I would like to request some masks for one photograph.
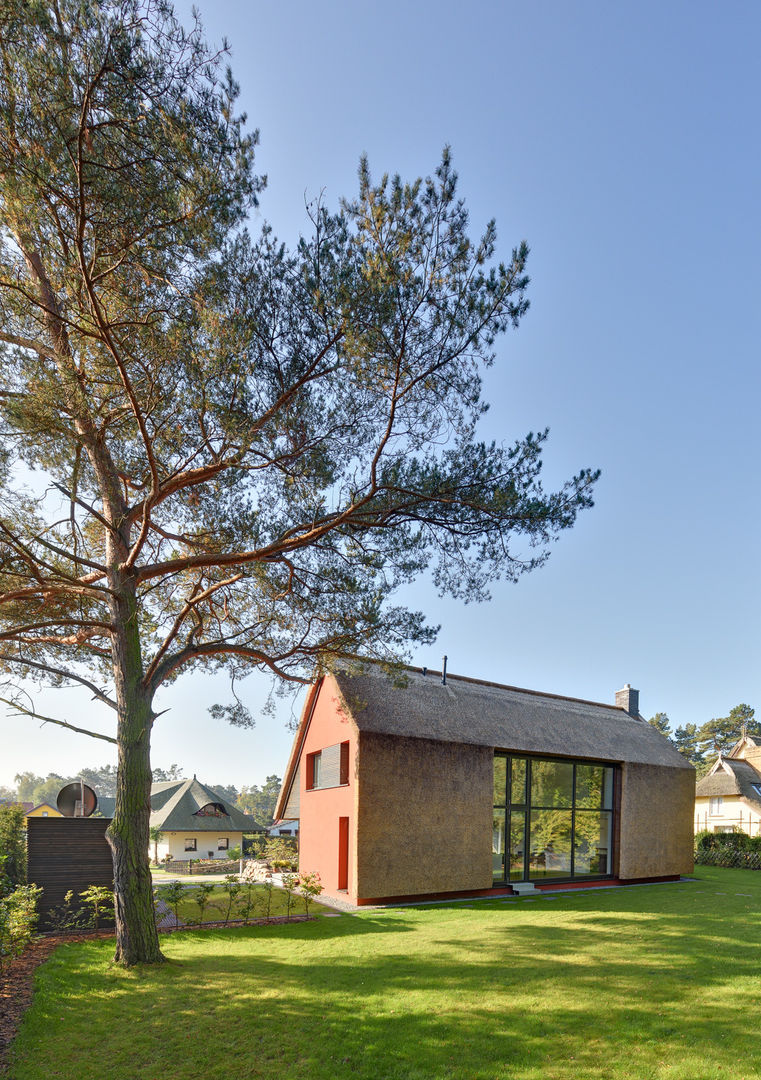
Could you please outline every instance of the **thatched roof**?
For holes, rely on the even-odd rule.
[[[745,760],[737,759],[720,758],[714,766],[710,773],[701,779],[696,786],[696,798],[706,798],[722,796],[739,796],[752,805],[754,809],[761,812],[761,795],[752,785],[761,785],[761,774]]]
[[[260,832],[262,828],[253,818],[239,810],[212,789],[202,784],[195,777],[191,780],[179,780],[154,783],[151,789],[151,808],[150,825],[160,827],[167,831],[203,831],[214,832],[220,829],[231,831]],[[105,817],[112,817],[115,809],[116,798],[98,796],[98,813]],[[222,816],[196,816],[198,810],[211,803],[221,804],[226,813]]]
[[[215,832],[227,830],[232,831],[257,832],[262,829],[252,817],[239,810],[212,789],[204,785],[195,778],[188,780],[166,782],[154,785],[151,794],[152,811],[149,825],[158,827],[165,831]],[[215,803],[221,807],[225,813],[209,816],[198,812]]]
[[[348,711],[359,730],[408,737],[487,746],[518,753],[560,756],[602,761],[642,763],[688,769],[693,768],[674,746],[640,716],[634,717],[619,707],[453,676],[443,685],[439,676],[408,668],[405,672],[406,685],[398,688],[382,671],[370,670],[360,675],[337,674],[335,678]]]
[[[341,706],[360,732],[371,732],[401,737],[485,746],[498,750],[617,763],[649,764],[689,770],[694,768],[670,741],[640,716],[633,716],[620,707],[450,675],[443,686],[440,675],[413,668],[404,669],[404,685],[400,686],[378,667],[369,666],[363,674],[335,673],[314,685],[308,696],[294,742],[275,814],[283,817],[294,782],[305,737],[318,693],[337,692]]]

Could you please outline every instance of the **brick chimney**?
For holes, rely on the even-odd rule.
[[[616,706],[624,709],[630,715],[635,718],[639,717],[639,691],[633,688],[628,683],[620,690],[616,691],[615,702]]]

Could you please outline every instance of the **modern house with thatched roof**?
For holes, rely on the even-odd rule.
[[[192,780],[184,780],[153,783],[151,791],[151,807],[150,826],[161,830],[162,836],[155,847],[158,860],[162,861],[168,855],[175,860],[226,858],[229,849],[241,845],[243,834],[262,831],[254,819],[231,804],[218,793],[200,782],[194,776]]]
[[[339,893],[356,904],[444,895],[484,895],[563,885],[672,880],[692,870],[694,769],[672,744],[638,714],[638,692],[626,686],[611,706],[413,668],[405,669],[403,686],[372,665],[362,674],[335,673],[318,680],[307,698],[276,810],[278,819],[300,819],[300,869],[320,872],[327,893]]]
[[[696,788],[695,807],[695,832],[706,830],[716,832],[743,832],[753,836],[761,835],[761,746],[752,738],[745,735],[734,745],[726,756],[720,755],[707,775],[699,781]]]

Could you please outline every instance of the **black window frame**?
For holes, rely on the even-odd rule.
[[[505,759],[505,796],[498,802],[496,788],[493,797],[493,829],[502,814],[504,843],[502,878],[493,876],[493,887],[499,887],[518,880],[539,881],[543,883],[613,879],[617,839],[618,792],[620,783],[620,767],[617,763],[495,750],[494,761]],[[531,813],[550,809],[571,812],[570,855],[570,870],[554,879],[550,876],[532,876],[528,864],[529,857],[527,840],[531,834]],[[607,870],[603,873],[575,873],[576,847],[576,827],[577,813],[591,813],[610,814],[610,844],[607,856]],[[533,762],[554,762],[573,766],[571,806],[542,806],[532,804],[532,766]],[[605,796],[606,785],[603,781],[600,808],[578,806],[577,789],[577,768],[586,766],[612,770],[608,805]],[[523,873],[520,878],[511,878],[510,862],[511,820],[513,812],[522,815],[524,832]],[[523,802],[512,802],[513,761],[526,762],[523,782]],[[492,770],[496,777],[496,765]]]

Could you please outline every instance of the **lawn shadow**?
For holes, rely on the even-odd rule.
[[[761,1059],[749,1005],[759,998],[760,916],[755,903],[761,888],[730,882],[732,898],[723,902],[714,881],[696,886],[567,896],[554,903],[459,905],[388,911],[275,926],[186,932],[166,942],[172,964],[125,973],[91,963],[94,953],[71,954],[64,995],[52,967],[40,1003],[40,1029],[35,1033],[38,1075],[69,1076],[53,1070],[56,1038],[77,1042],[77,1054],[100,1080],[162,1075],[178,1080],[276,1076],[304,1080],[487,1080],[545,1076],[562,1080],[619,1077],[739,1078],[759,1075]],[[197,1034],[211,1027],[223,1033],[224,1054],[201,1057]],[[114,1019],[130,1026],[127,1040],[114,1039]]]

